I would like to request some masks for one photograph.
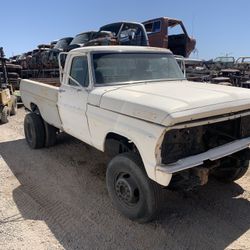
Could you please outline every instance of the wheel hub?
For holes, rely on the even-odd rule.
[[[118,178],[115,184],[115,187],[116,193],[119,198],[119,199],[128,204],[133,204],[137,203],[139,199],[138,190],[138,189],[135,184],[131,178],[132,177],[125,177],[123,176]]]

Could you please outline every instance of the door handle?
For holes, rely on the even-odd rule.
[[[59,89],[59,93],[65,92],[67,91],[63,89]]]

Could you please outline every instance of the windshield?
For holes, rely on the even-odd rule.
[[[234,57],[218,57],[214,59],[214,62],[231,63],[233,63],[235,61]]]
[[[73,38],[66,38],[64,39],[60,39],[56,44],[54,48],[57,49],[64,49],[68,46],[72,39]]]
[[[85,33],[83,34],[78,35],[71,41],[70,45],[75,44],[82,44],[88,42],[89,40],[90,33]]]
[[[115,36],[117,36],[122,24],[123,23],[113,23],[115,24],[106,25],[102,27],[101,27],[99,31],[109,31],[115,34]]]
[[[184,76],[175,59],[171,54],[163,53],[99,53],[97,54],[93,54],[94,69],[95,79],[95,83],[99,85],[105,84],[109,84],[114,85],[124,83],[130,83],[134,81],[146,81],[163,80],[184,79]]]

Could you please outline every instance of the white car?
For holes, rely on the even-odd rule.
[[[24,123],[26,139],[30,147],[34,149],[55,145],[57,132],[63,131],[87,143],[100,150],[108,153],[113,157],[108,166],[106,179],[109,194],[116,207],[128,218],[142,222],[150,221],[156,216],[162,202],[161,195],[162,189],[168,186],[190,187],[206,184],[210,174],[224,181],[233,181],[241,177],[247,171],[248,167],[250,136],[250,90],[240,88],[193,82],[186,81],[175,59],[169,50],[149,47],[117,46],[97,46],[76,49],[68,52],[64,70],[61,66],[61,87],[56,87],[30,80],[22,80],[20,89],[24,106],[31,112],[26,115]]]

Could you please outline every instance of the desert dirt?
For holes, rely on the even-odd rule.
[[[105,174],[107,162],[107,158],[104,154],[77,140],[65,134],[59,136],[57,145],[51,148],[36,150],[31,150],[25,142],[23,130],[23,122],[25,111],[21,108],[16,116],[11,117],[8,124],[0,125],[0,250],[18,249],[139,249],[250,249],[250,171],[240,180],[232,184],[223,184],[211,179],[207,185],[189,193],[165,191],[165,206],[157,221],[146,224],[138,224],[123,217],[111,204],[105,185]]]

